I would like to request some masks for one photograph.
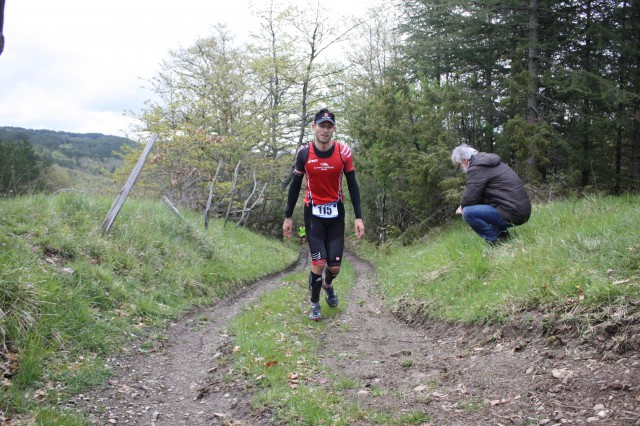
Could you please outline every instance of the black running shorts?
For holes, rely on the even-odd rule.
[[[306,229],[307,237],[312,259],[312,264],[315,265],[327,263],[330,266],[340,266],[344,248],[345,214],[344,203],[338,202],[338,217],[329,219],[325,218],[320,218],[313,215],[311,206],[304,206],[304,220]]]

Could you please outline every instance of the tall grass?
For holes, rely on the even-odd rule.
[[[291,265],[297,260],[297,247],[265,238],[229,223],[225,228],[221,221],[211,221],[207,230],[202,226],[203,218],[193,212],[184,212],[185,223],[160,203],[128,199],[108,235],[102,233],[101,224],[111,205],[111,200],[70,193],[54,196],[38,196],[1,200],[0,205],[0,361],[9,378],[0,386],[0,413],[28,414],[50,418],[58,411],[51,406],[57,399],[102,382],[109,373],[103,360],[106,355],[116,353],[132,338],[142,335],[197,305],[210,304],[226,296],[240,285]],[[60,418],[74,418],[69,424],[75,424],[75,417],[60,413]],[[43,404],[45,408],[35,409],[35,401]]]
[[[423,242],[407,247],[391,244],[380,248],[360,246],[364,255],[376,264],[381,289],[388,299],[419,305],[422,315],[445,320],[472,323],[499,322],[522,310],[539,309],[596,311],[604,305],[619,304],[630,305],[638,300],[640,289],[640,240],[637,233],[640,228],[640,197],[627,195],[620,197],[595,197],[569,200],[535,206],[531,219],[527,224],[512,229],[513,238],[507,243],[496,247],[489,246],[461,221],[451,228],[427,236]]]

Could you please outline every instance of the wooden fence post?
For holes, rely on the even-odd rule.
[[[234,174],[234,179],[228,208],[226,216],[223,227],[226,227],[226,224],[230,215],[234,196],[235,196],[235,192],[237,184],[238,176],[238,171],[242,161],[238,161],[238,163],[235,169]]]
[[[208,227],[209,219],[209,209],[210,209],[213,196],[213,189],[219,173],[223,163],[222,159],[221,161],[219,161],[215,175],[210,185],[210,189],[209,196],[206,206],[205,211],[205,229],[209,228]]]
[[[125,201],[135,182],[154,144],[158,134],[153,133],[151,136],[136,165],[122,189],[114,201],[110,210],[102,224],[102,228],[104,233],[108,232],[116,217]]]

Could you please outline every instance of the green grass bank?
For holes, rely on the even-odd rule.
[[[393,243],[380,247],[356,245],[357,251],[376,265],[380,289],[388,300],[395,304],[399,314],[411,319],[430,318],[447,321],[470,323],[501,323],[530,312],[548,313],[550,317],[577,322],[591,322],[596,316],[603,323],[610,321],[606,313],[616,306],[624,314],[616,318],[616,322],[637,321],[640,298],[640,196],[625,195],[620,197],[591,197],[561,201],[535,206],[529,223],[511,229],[513,237],[508,243],[494,247],[489,246],[459,219],[455,225],[426,235],[420,243],[408,246]]]
[[[103,361],[106,356],[116,354],[133,339],[152,335],[168,320],[176,318],[195,306],[211,304],[230,294],[243,284],[294,264],[298,257],[297,246],[262,237],[232,223],[211,220],[208,230],[204,228],[202,214],[183,212],[186,222],[170,211],[163,203],[128,199],[107,235],[102,232],[101,225],[111,206],[112,199],[91,197],[76,193],[64,193],[54,196],[31,196],[0,201],[0,360],[4,379],[0,388],[0,415],[6,417],[18,414],[27,415],[37,424],[84,424],[75,416],[58,412],[55,407],[57,402],[88,387],[100,384],[110,375]]]
[[[286,267],[297,260],[297,242],[283,244],[229,224],[225,228],[216,220],[204,231],[201,215],[184,212],[188,226],[160,203],[129,200],[107,236],[99,229],[112,201],[73,194],[0,201],[0,266],[0,331],[3,367],[13,369],[2,387],[0,411],[31,416],[36,424],[87,425],[79,415],[56,409],[58,400],[104,382],[109,374],[102,359],[116,353],[132,339],[152,335],[169,319],[175,319],[195,305],[210,304],[226,296],[244,282]],[[359,242],[351,248],[376,266],[379,289],[399,315],[414,321],[429,319],[468,324],[501,324],[544,316],[550,335],[561,322],[584,334],[616,328],[618,351],[634,350],[639,342],[624,339],[626,328],[640,324],[640,196],[576,198],[535,206],[530,222],[512,231],[513,239],[499,247],[489,247],[461,221],[426,235],[420,242],[407,246],[397,243],[375,246]],[[427,420],[422,413],[406,413],[402,416],[363,411],[360,407],[343,403],[342,392],[359,385],[323,370],[318,361],[318,336],[331,321],[317,323],[307,320],[306,271],[290,274],[284,286],[268,294],[228,325],[237,349],[230,356],[235,371],[243,375],[255,391],[253,404],[258,412],[266,407],[280,423],[347,425],[362,419],[375,424],[420,424]],[[339,279],[344,292],[356,281],[353,269],[347,262]],[[338,316],[350,301],[344,296],[338,309],[326,313]],[[331,384],[319,390],[317,382]]]

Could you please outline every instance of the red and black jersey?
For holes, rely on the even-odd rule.
[[[341,142],[333,141],[330,149],[324,152],[317,150],[312,142],[300,148],[297,154],[294,173],[306,176],[305,205],[322,205],[335,202],[343,202],[342,175],[354,170],[352,155],[349,147]]]

